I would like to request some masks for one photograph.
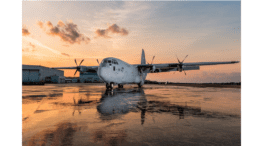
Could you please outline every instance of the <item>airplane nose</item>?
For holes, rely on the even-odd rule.
[[[105,75],[104,77],[105,72],[104,74],[104,68],[100,66],[99,66],[98,70],[98,74],[101,80],[105,81],[105,77],[104,79]]]

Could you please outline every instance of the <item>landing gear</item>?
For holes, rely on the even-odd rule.
[[[107,83],[106,84],[106,89],[108,90],[112,90],[114,85],[114,83],[109,83],[111,84]]]
[[[118,83],[118,88],[123,88],[123,85],[119,84]]]
[[[141,88],[142,86],[142,84],[140,83],[138,83],[138,87]]]

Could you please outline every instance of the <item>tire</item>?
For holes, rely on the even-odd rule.
[[[140,89],[142,87],[141,83],[139,83],[138,86]]]
[[[106,89],[109,90],[110,88],[110,86],[107,82],[106,84]]]
[[[114,86],[114,83],[110,83],[110,89],[112,90]]]

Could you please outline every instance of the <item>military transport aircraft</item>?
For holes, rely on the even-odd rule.
[[[177,71],[181,72],[184,71],[185,75],[186,75],[185,71],[190,70],[199,70],[201,65],[211,65],[226,64],[230,64],[239,63],[239,61],[217,62],[201,62],[187,63],[183,63],[186,58],[188,55],[181,62],[177,57],[178,63],[155,64],[152,64],[153,60],[155,56],[154,55],[151,64],[147,63],[146,62],[144,50],[142,48],[141,63],[142,64],[129,64],[121,60],[116,58],[110,57],[103,59],[101,63],[99,64],[98,58],[97,61],[99,65],[100,66],[81,66],[81,63],[85,60],[83,59],[78,66],[75,58],[76,67],[56,67],[53,69],[76,69],[74,76],[77,72],[77,71],[84,72],[97,72],[98,75],[100,79],[106,83],[106,88],[109,89],[113,89],[114,85],[118,85],[118,88],[123,88],[124,83],[125,84],[138,84],[138,87],[141,87],[143,85],[147,75],[147,73],[155,73],[164,72]]]

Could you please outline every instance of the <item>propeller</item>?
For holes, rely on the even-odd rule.
[[[154,55],[151,62],[151,64],[152,64],[155,57]],[[149,62],[146,63],[149,65]]]
[[[183,59],[182,64],[184,61],[188,56],[187,54],[186,57]]]
[[[155,57],[154,55],[151,62],[151,66]],[[155,70],[155,66],[154,65],[152,70],[154,71]],[[146,63],[149,65],[150,65],[148,62]]]
[[[85,60],[83,58],[78,66],[77,63],[76,59],[74,60],[77,66],[77,68],[74,74],[74,77],[76,75],[77,71],[80,71],[80,67],[81,63]]]
[[[186,73],[182,67],[183,67],[183,63],[184,61],[188,56],[187,54],[183,60],[181,62],[178,58],[176,54],[177,61],[178,59],[180,70],[181,68],[180,72],[183,71],[186,76]]]
[[[99,60],[97,59],[96,59],[98,64],[99,64]]]
[[[151,62],[151,64],[152,64],[155,57],[154,55],[153,58]]]

